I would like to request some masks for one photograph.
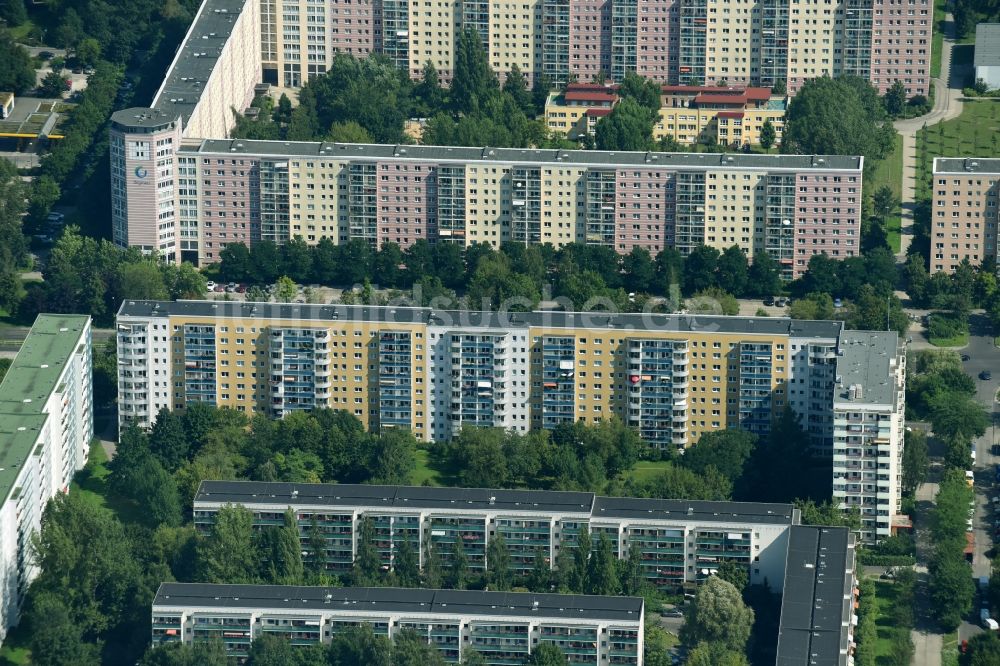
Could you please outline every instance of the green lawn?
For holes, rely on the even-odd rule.
[[[123,522],[143,522],[144,518],[142,508],[133,502],[114,493],[107,488],[107,478],[111,472],[107,466],[108,459],[104,450],[98,440],[94,440],[91,446],[88,462],[84,469],[76,474],[71,485],[71,492],[77,494],[82,498],[98,507],[105,508],[116,513]]]
[[[30,664],[30,650],[28,649],[29,633],[25,625],[22,624],[9,632],[4,640],[2,647],[0,647],[0,666],[22,666]]]
[[[902,137],[896,133],[893,151],[883,160],[879,163],[875,170],[872,181],[871,194],[884,185],[889,186],[897,200],[901,200],[901,184],[903,164]],[[898,252],[900,248],[901,220],[901,214],[896,214],[889,217],[886,221],[886,227],[888,241],[894,252]]]
[[[958,118],[921,129],[917,134],[917,149],[919,177],[917,184],[917,199],[929,198],[933,158],[938,156],[957,157],[990,157],[1000,154],[1000,103],[989,100],[966,101],[962,113]]]
[[[638,461],[629,473],[635,481],[641,483],[652,479],[665,469],[671,463],[664,461]]]
[[[418,448],[416,452],[416,467],[414,471],[411,475],[411,483],[414,485],[423,485],[427,482],[431,485],[440,486],[439,472],[435,469],[431,467],[430,452],[425,448]]]
[[[931,71],[931,77],[940,77],[942,46],[943,48],[943,36],[942,25],[945,18],[945,11],[947,0],[935,0],[934,8],[932,48]]]
[[[968,332],[960,335],[948,338],[938,338],[930,337],[929,340],[930,344],[939,347],[962,347],[968,344],[969,336]]]
[[[887,581],[875,580],[877,613],[876,617],[877,637],[875,657],[877,664],[889,664],[891,655],[891,641],[894,625],[892,618],[891,609],[897,601],[897,592],[894,583]]]
[[[942,666],[958,666],[959,662],[958,643],[958,632],[956,631],[944,636],[942,642],[942,647],[941,662]]]

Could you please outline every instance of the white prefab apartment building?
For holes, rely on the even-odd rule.
[[[91,353],[91,321],[87,316],[41,314],[36,320],[0,386],[0,492],[3,502],[0,512],[0,640],[6,637],[7,631],[18,623],[21,605],[30,583],[38,573],[30,552],[30,536],[40,529],[42,514],[48,500],[57,494],[67,492],[74,473],[85,466],[93,433]]]
[[[900,520],[902,459],[904,446],[905,380],[905,354],[900,349],[900,338],[895,332],[845,331],[841,337],[836,366],[836,386],[833,403],[834,443],[833,454],[833,498],[845,509],[860,509],[863,518],[874,516],[874,525],[864,521],[861,532],[865,540],[878,540],[891,536],[894,519]]]
[[[612,664],[643,666],[644,603],[642,598],[501,592],[389,588],[350,588],[162,583],[152,605],[152,638],[154,646],[174,642],[194,643],[220,637],[231,657],[246,657],[253,641],[266,633],[288,639],[295,645],[317,645],[331,642],[337,634],[366,623],[377,634],[392,639],[409,630],[436,647],[447,662],[458,663],[472,651],[478,651],[490,665],[523,664],[540,645],[550,643],[574,657],[574,663]]]

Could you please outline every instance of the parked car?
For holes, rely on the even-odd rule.
[[[768,296],[763,299],[763,304],[766,306],[774,306],[775,304],[775,300],[773,296]]]
[[[960,356],[962,361],[965,362],[969,361],[972,358],[967,354],[961,354]]]
[[[834,307],[839,309],[843,307],[843,304],[842,299],[838,298],[834,298],[833,303]]]
[[[987,370],[983,370],[978,375],[980,380],[988,381],[991,380],[991,372]]]
[[[236,291],[238,293],[245,293],[247,290],[247,286],[241,284],[237,286]]]
[[[47,51],[42,51],[37,54],[39,58],[46,61],[51,60],[54,56],[53,52]]]
[[[216,285],[217,284],[213,281],[209,280],[206,284],[206,288],[209,292],[213,291]]]
[[[216,284],[212,291],[216,293],[221,293],[225,291],[224,286]]]

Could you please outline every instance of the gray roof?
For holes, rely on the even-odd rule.
[[[593,517],[598,518],[602,517],[638,519],[672,520],[696,522],[739,522],[748,524],[794,524],[798,522],[798,511],[792,504],[780,504],[737,502],[722,502],[687,500],[672,500],[641,498],[599,496],[595,499]]]
[[[321,142],[298,142],[220,139],[208,138],[197,147],[186,147],[183,151],[210,154],[243,154],[269,156],[279,158],[296,157],[341,160],[419,160],[435,162],[455,162],[538,163],[589,166],[656,166],[681,169],[731,168],[779,171],[837,170],[860,172],[863,166],[863,156],[770,155],[733,153],[683,153],[494,148],[490,147],[462,147],[373,144],[352,144]]]
[[[413,307],[248,303],[232,301],[123,301],[118,316],[157,317],[170,316],[287,319],[290,326],[324,325],[333,321],[383,322],[396,324],[423,323],[439,327],[507,329],[531,326],[555,328],[577,328],[628,331],[655,331],[781,335],[808,338],[836,339],[842,331],[843,322],[797,320],[775,317],[742,317],[683,315],[585,313],[538,311],[528,313],[439,310]]]
[[[227,481],[202,481],[194,501],[240,504],[260,503],[357,507],[432,509],[451,511],[495,511],[590,514],[594,500],[594,493],[494,489],[334,484],[315,484]]]
[[[154,613],[158,607],[206,608],[258,610],[349,611],[361,613],[466,615],[534,618],[545,617],[569,620],[599,620],[630,623],[641,622],[643,611],[643,598],[623,597],[393,588],[344,588],[250,585],[222,585],[191,583],[161,583],[153,602]]]
[[[840,666],[847,663],[848,636],[845,624],[853,611],[853,576],[847,572],[854,569],[854,536],[844,527],[793,526],[790,530],[780,617],[776,666]]]
[[[994,158],[984,158],[936,157],[933,163],[933,174],[1000,174],[1000,159]]]
[[[205,0],[201,4],[197,15],[177,52],[175,59],[167,73],[151,105],[153,109],[174,118],[181,117],[185,125],[201,99],[202,93],[220,58],[222,51],[230,37],[235,23],[248,0]]]
[[[893,372],[890,366],[897,354],[898,346],[898,334],[894,332],[844,330],[839,342],[836,372],[838,379],[834,401],[838,403],[893,405],[897,392]],[[853,398],[850,394],[850,386],[861,386],[861,394]]]
[[[1000,23],[978,23],[976,30],[974,57],[974,66],[1000,66]]]
[[[111,117],[112,122],[119,130],[127,132],[142,128],[148,131],[158,131],[166,129],[178,121],[178,116],[165,111],[143,107],[132,107],[114,112]]]

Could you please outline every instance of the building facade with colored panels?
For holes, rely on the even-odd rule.
[[[998,197],[1000,177],[1000,159],[978,158],[935,158],[933,165],[932,190],[931,249],[929,270],[933,272],[945,271],[951,273],[966,260],[974,266],[1000,258],[998,247]]]
[[[842,323],[763,318],[554,312],[512,313],[444,311],[421,308],[183,301],[161,302],[125,301],[118,315],[120,428],[134,422],[148,428],[161,408],[179,410],[196,401],[279,418],[295,410],[344,409],[357,417],[371,431],[405,427],[423,441],[448,441],[464,426],[497,427],[520,433],[579,422],[593,424],[615,416],[656,448],[675,451],[695,444],[703,434],[736,427],[766,437],[775,418],[791,407],[820,455],[833,457],[835,494],[844,508],[858,508],[867,539],[891,535],[899,511],[905,380],[904,352],[895,333],[843,331]],[[855,404],[859,392],[874,400]]]

